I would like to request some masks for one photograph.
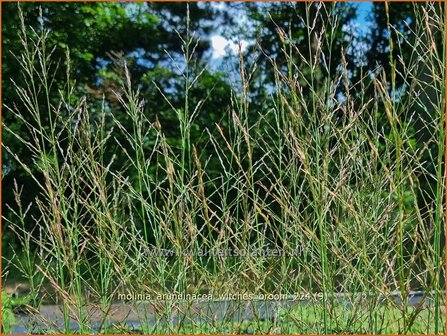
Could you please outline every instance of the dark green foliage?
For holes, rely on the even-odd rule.
[[[25,24],[29,34],[40,33],[42,25],[49,31],[46,41],[47,52],[52,51],[50,69],[52,85],[49,92],[50,101],[58,100],[59,90],[67,89],[67,85],[76,86],[77,97],[71,96],[73,107],[82,95],[86,95],[92,109],[90,118],[98,120],[97,112],[101,109],[103,96],[107,99],[108,110],[127,127],[131,127],[115,95],[121,91],[123,66],[125,61],[133,81],[144,96],[146,103],[145,112],[151,122],[159,119],[168,136],[168,141],[176,147],[179,130],[175,114],[160,92],[164,92],[174,106],[182,106],[184,98],[184,82],[170,59],[174,59],[182,66],[182,51],[180,38],[186,31],[186,3],[125,4],[97,2],[89,3],[72,2],[68,3],[20,3]],[[2,33],[3,37],[2,72],[3,104],[10,107],[18,106],[22,110],[12,80],[19,87],[25,87],[30,79],[22,77],[20,64],[16,58],[23,48],[20,38],[21,33],[18,3],[5,3],[3,7]],[[193,90],[192,106],[206,96],[195,125],[192,130],[192,137],[197,140],[204,135],[197,130],[220,119],[219,110],[229,104],[230,90],[222,75],[205,71],[199,79]],[[208,34],[216,24],[211,20],[219,14],[207,4],[190,4],[191,30],[196,32],[194,39],[196,44],[193,73],[198,74],[203,66],[204,52],[209,49]],[[27,192],[23,198],[25,205],[33,202],[37,192],[34,182],[13,159],[3,149],[3,185],[11,186],[15,178],[19,185],[27,185]],[[26,147],[20,145],[12,134],[4,131],[2,142],[33,168],[33,160]],[[24,124],[8,111],[3,109],[3,121],[13,131],[28,139],[29,133]],[[113,146],[108,149],[107,157],[117,156],[115,162],[118,166],[126,159],[119,148]],[[12,188],[5,187],[2,195],[4,204],[14,204]],[[39,106],[45,111],[47,104],[42,84],[37,84],[40,95]],[[71,78],[69,83],[66,77],[66,50],[70,50]],[[7,234],[3,234],[4,241],[14,243]],[[114,134],[118,141],[122,140],[119,134]],[[42,124],[48,124],[48,120],[42,120]],[[152,143],[148,142],[144,145],[150,147]],[[106,123],[112,120],[108,117]]]

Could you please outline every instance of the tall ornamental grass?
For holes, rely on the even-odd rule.
[[[31,204],[22,204],[21,197],[28,186],[13,185],[17,204],[4,207],[6,227],[17,235],[25,255],[15,265],[30,283],[32,299],[28,308],[33,331],[74,332],[71,322],[76,321],[79,333],[111,332],[111,307],[121,293],[144,293],[152,296],[144,302],[128,302],[137,309],[144,333],[239,333],[249,329],[257,333],[445,333],[445,257],[444,240],[445,174],[445,19],[440,2],[415,6],[416,29],[404,37],[388,23],[389,36],[397,33],[399,44],[390,39],[390,73],[381,68],[363,69],[358,83],[351,80],[345,50],[340,54],[332,53],[338,16],[331,5],[310,3],[302,17],[309,45],[305,54],[282,27],[276,27],[287,64],[279,64],[258,45],[259,57],[266,58],[275,83],[262,111],[252,109],[253,78],[257,75],[257,66],[239,53],[240,85],[233,90],[231,108],[220,111],[223,121],[202,129],[205,142],[193,143],[190,132],[206,97],[191,105],[190,93],[203,73],[194,63],[195,43],[191,32],[178,38],[184,49],[184,59],[174,59],[186,97],[180,106],[170,102],[162,87],[158,89],[176,114],[180,132],[178,143],[171,143],[155,110],[147,114],[141,94],[134,88],[125,62],[121,62],[122,86],[115,94],[122,108],[119,114],[104,98],[100,107],[79,95],[71,74],[69,49],[66,54],[66,84],[62,87],[53,86],[52,75],[57,65],[47,44],[48,30],[29,30],[22,21],[22,52],[17,57],[26,86],[19,86],[11,79],[20,101],[2,110],[15,115],[27,132],[26,138],[4,123],[2,131],[11,133],[32,155],[31,165],[5,143],[3,147],[32,179],[41,192]],[[197,294],[285,294],[305,298],[307,303],[297,301],[274,310],[272,319],[264,319],[255,304],[248,328],[235,309],[219,317],[210,301],[199,304],[191,300],[158,300],[157,295],[170,293]],[[62,306],[63,324],[45,320],[38,307],[49,297]],[[269,249],[281,252],[275,255],[227,256],[217,251],[260,251]],[[415,306],[407,305],[411,290],[421,290],[425,299]],[[411,58],[399,53],[403,44],[412,46]],[[99,311],[102,323],[93,325],[90,312]],[[340,60],[336,69],[331,68],[331,57]],[[236,308],[247,303],[240,299],[231,302]],[[422,182],[428,175],[433,182],[427,187]],[[395,78],[400,78],[404,85],[397,88]],[[166,256],[158,250],[173,252]]]

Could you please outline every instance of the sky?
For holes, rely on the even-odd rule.
[[[233,54],[237,54],[239,49],[238,43],[229,40],[225,38],[219,34],[215,34],[211,36],[212,54],[212,59],[217,61],[223,57],[229,52]],[[360,33],[367,33],[369,26],[367,17],[371,10],[372,6],[372,2],[352,2],[358,6],[357,12],[358,16],[354,21],[354,26],[360,30]],[[241,43],[242,51],[246,50],[247,42],[243,40],[239,42]],[[219,6],[220,4],[216,5]]]

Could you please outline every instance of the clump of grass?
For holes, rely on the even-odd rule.
[[[144,102],[133,87],[124,61],[122,90],[115,94],[129,123],[124,124],[104,99],[100,110],[84,98],[79,99],[68,68],[66,86],[57,92],[51,82],[51,52],[46,49],[46,29],[28,32],[22,22],[23,53],[18,56],[27,85],[15,88],[23,109],[6,106],[28,130],[29,139],[25,139],[4,124],[4,130],[13,134],[32,153],[32,166],[3,143],[4,148],[20,164],[41,190],[32,205],[21,206],[21,187],[15,187],[18,212],[10,208],[15,218],[8,223],[21,240],[27,258],[20,270],[30,283],[34,307],[39,307],[46,282],[63,309],[63,327],[44,321],[55,329],[69,334],[72,320],[78,323],[81,334],[95,332],[89,316],[94,309],[103,315],[98,332],[110,332],[112,305],[120,292],[145,293],[155,296],[168,293],[257,294],[274,293],[306,295],[312,304],[300,305],[270,321],[263,321],[259,307],[253,306],[253,321],[241,322],[236,310],[220,318],[190,300],[182,301],[148,299],[156,313],[138,310],[144,331],[155,333],[225,332],[232,333],[251,328],[254,332],[317,333],[361,332],[366,333],[444,333],[442,268],[446,254],[440,243],[443,232],[445,110],[444,83],[445,55],[441,56],[433,36],[444,32],[444,20],[435,3],[417,7],[419,20],[412,37],[402,37],[401,43],[414,43],[413,59],[396,58],[390,49],[391,74],[380,70],[365,74],[357,84],[350,81],[345,54],[331,54],[336,37],[331,27],[339,23],[335,11],[323,4],[308,4],[303,20],[309,40],[307,53],[297,48],[290,34],[277,27],[287,65],[280,65],[259,46],[259,52],[268,59],[275,78],[275,89],[263,112],[251,109],[251,80],[258,70],[239,53],[240,87],[234,89],[231,108],[223,122],[207,127],[206,158],[198,144],[191,143],[190,130],[202,108],[190,105],[190,91],[203,73],[192,66],[195,48],[191,34],[180,36],[185,53],[183,63],[177,65],[186,91],[182,106],[176,106],[158,88],[179,118],[180,148],[169,142],[159,119],[144,112]],[[284,252],[277,256],[228,257],[213,253],[202,256],[199,250],[253,250],[277,248]],[[433,158],[435,187],[429,194],[421,188],[420,178],[431,170],[424,157]],[[410,308],[406,305],[410,291],[415,288],[425,293],[420,305]],[[404,78],[407,100],[397,100],[396,75]],[[340,59],[340,66],[332,70],[323,50]],[[418,148],[413,143],[419,131],[430,135]],[[175,256],[152,255],[153,248],[175,251]],[[36,233],[25,231],[25,221],[33,221]],[[34,207],[40,215],[29,219],[28,207]],[[123,158],[110,155],[111,148],[119,149]],[[152,315],[157,319],[154,327],[145,326]],[[396,61],[402,63],[403,73],[397,73]],[[349,309],[340,307],[340,293]],[[28,308],[39,319],[38,310]],[[211,162],[220,168],[209,170]],[[68,51],[66,64],[71,64]],[[417,123],[421,129],[412,131]],[[396,304],[396,297],[404,304]]]
[[[13,310],[12,297],[3,291],[2,292],[2,323],[1,327],[2,333],[9,334],[11,331],[12,326],[15,324],[16,320],[15,321],[15,316]]]

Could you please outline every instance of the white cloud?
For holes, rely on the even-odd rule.
[[[215,59],[220,58],[230,53],[234,54],[238,54],[239,47],[238,43],[233,42],[226,39],[223,36],[219,35],[214,35],[211,37],[212,51],[212,58]],[[247,45],[246,41],[240,41],[241,45],[241,48],[242,52],[246,50]]]

